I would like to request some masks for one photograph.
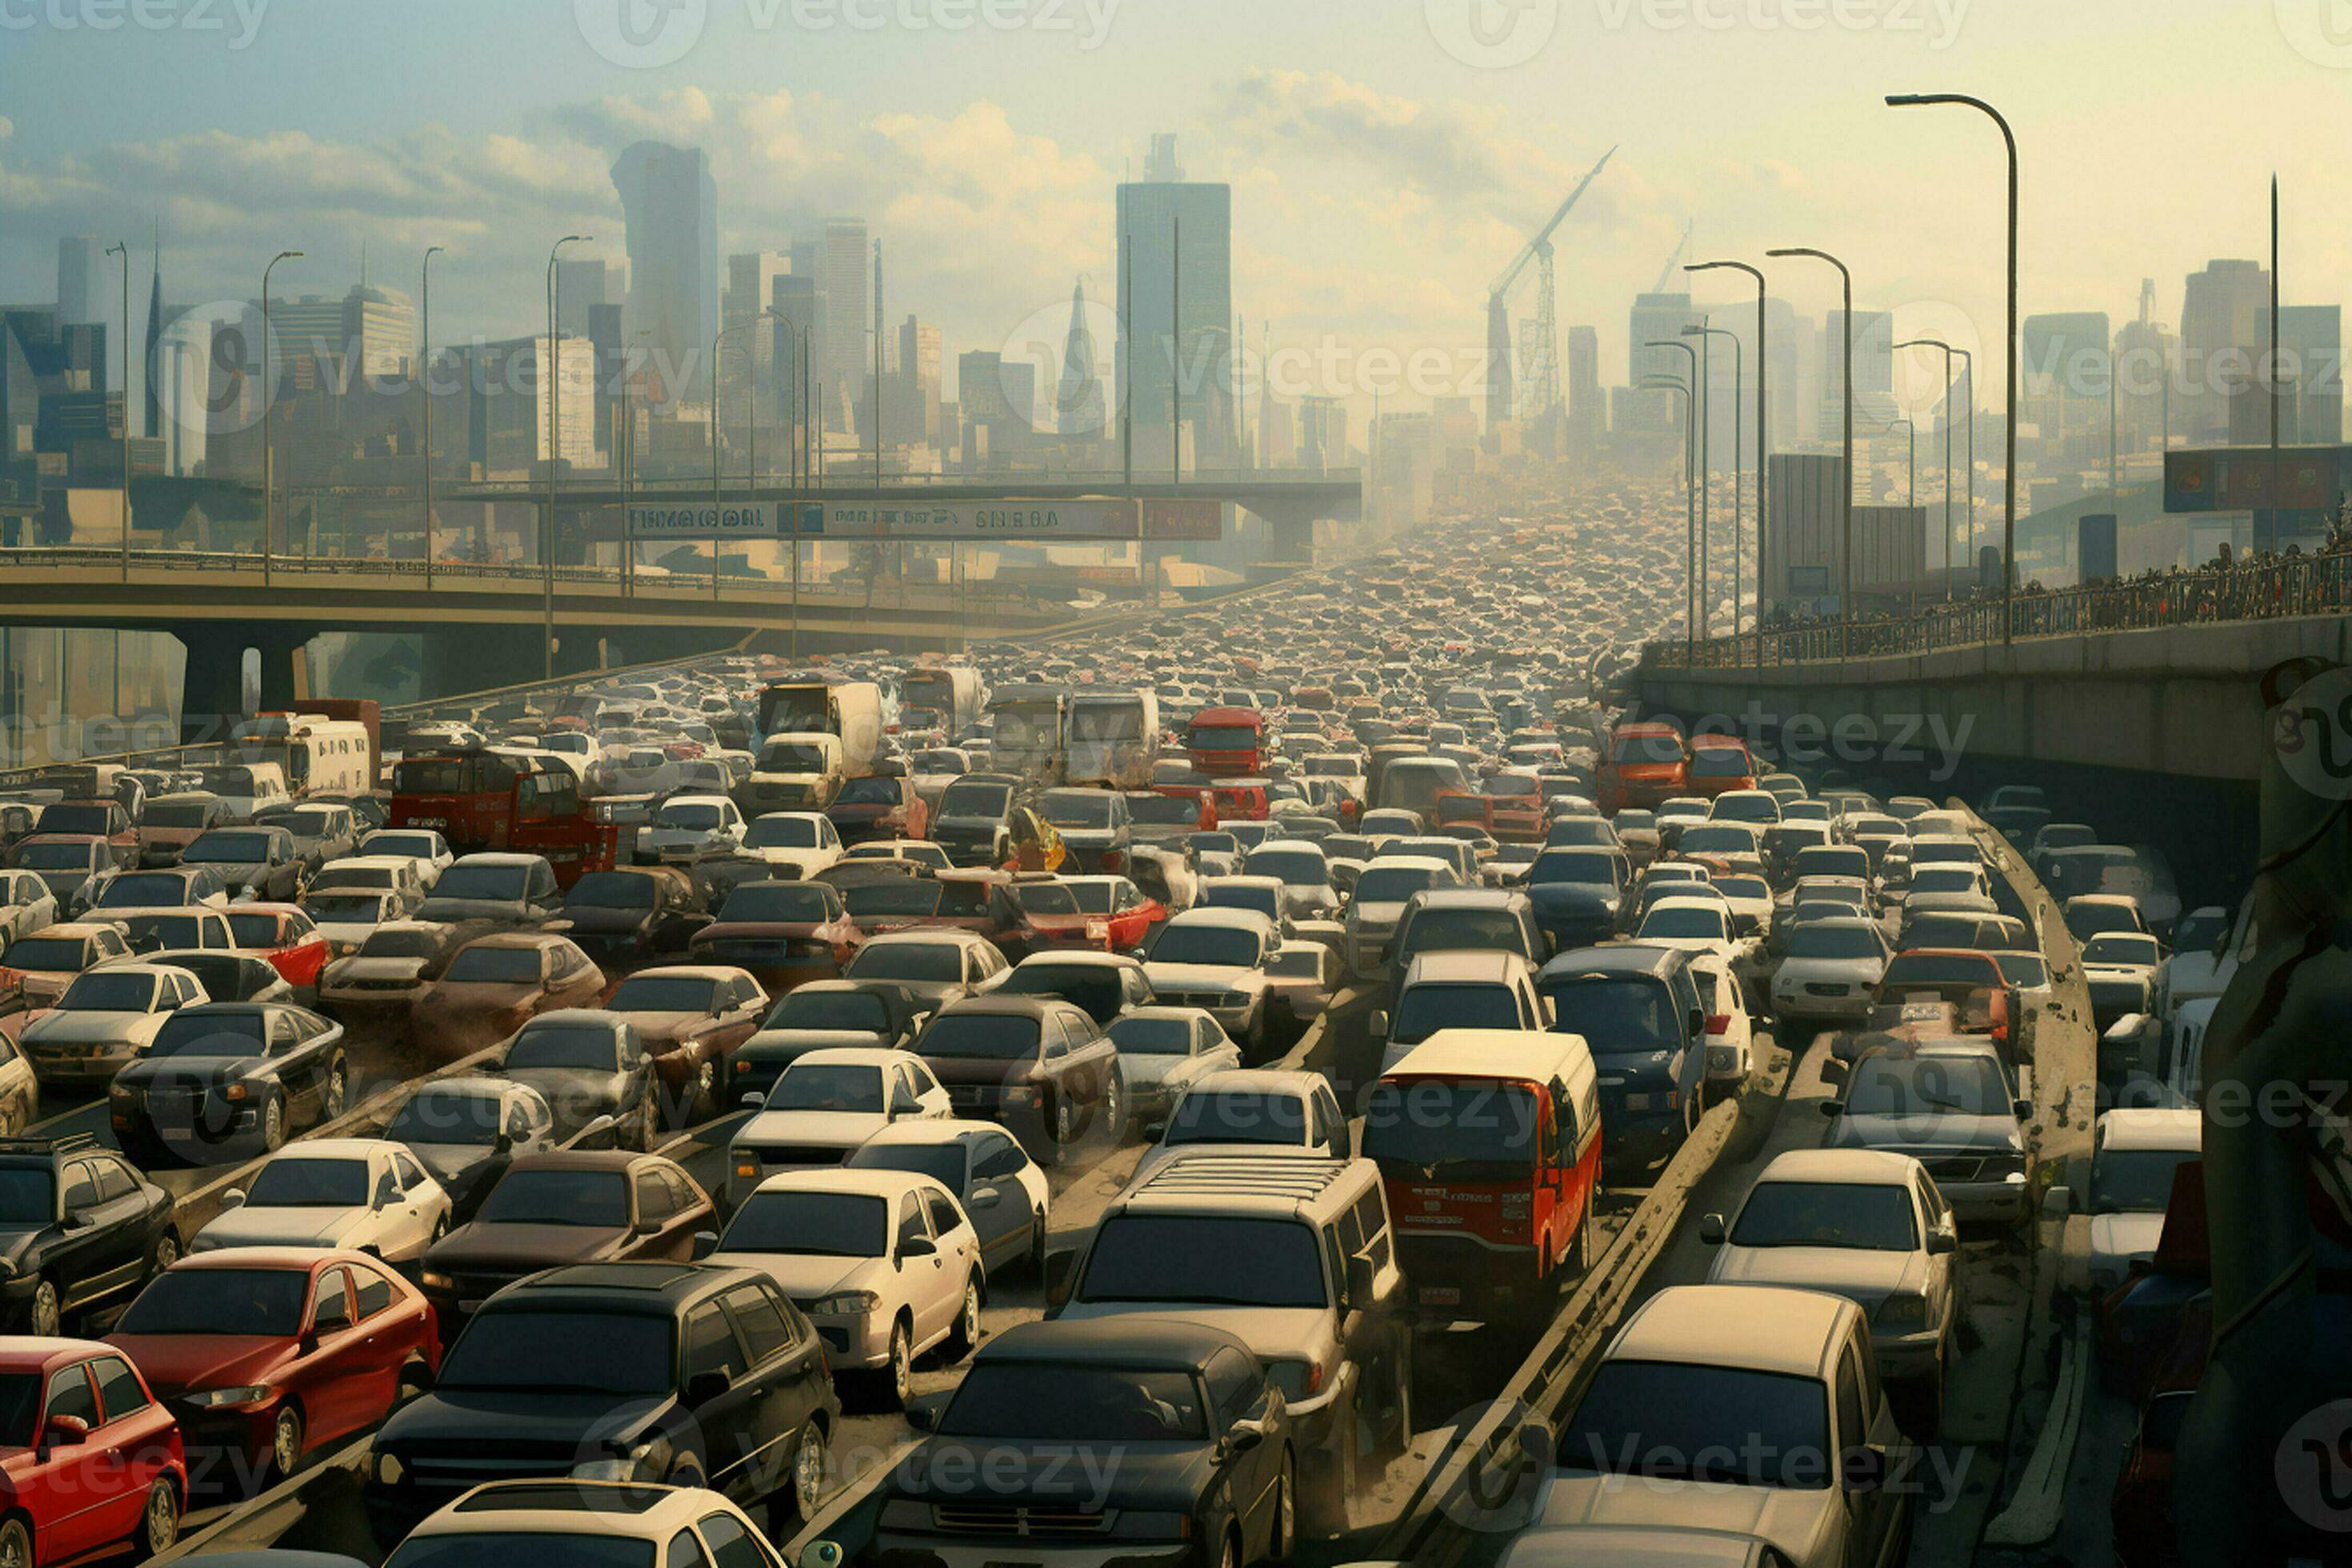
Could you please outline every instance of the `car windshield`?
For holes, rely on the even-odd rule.
[[[1367,868],[1358,879],[1353,897],[1356,905],[1403,903],[1415,892],[1449,883],[1451,879],[1436,868],[1375,865]]]
[[[2102,1148],[2095,1155],[2092,1175],[2092,1205],[2094,1214],[2129,1213],[2163,1213],[2168,1208],[2176,1168],[2184,1162],[2200,1159],[2197,1150],[2116,1150]]]
[[[627,1536],[587,1533],[567,1525],[559,1538],[541,1531],[488,1531],[469,1530],[458,1533],[411,1536],[387,1559],[387,1568],[509,1568],[516,1563],[538,1563],[548,1568],[655,1568],[656,1543]],[[690,1558],[673,1553],[673,1562],[703,1562],[698,1550]]]
[[[1999,1064],[1988,1055],[1943,1055],[1916,1058],[1879,1054],[1864,1056],[1853,1068],[1844,1108],[1847,1115],[1917,1115],[1941,1113],[1971,1116],[2008,1116],[2012,1098]]]
[[[1023,1014],[951,1013],[934,1018],[918,1039],[915,1049],[925,1057],[1011,1060],[1037,1057],[1040,1048],[1041,1019]]]
[[[509,1071],[534,1068],[579,1069],[608,1073],[620,1071],[618,1037],[614,1029],[565,1024],[527,1026],[509,1046],[503,1066]]]
[[[1554,884],[1612,884],[1615,881],[1614,857],[1607,850],[1550,850],[1538,855],[1530,864],[1525,879],[1529,887]]]
[[[1107,1032],[1119,1054],[1126,1056],[1183,1056],[1191,1053],[1195,1029],[1192,1019],[1179,1017],[1129,1016],[1114,1020]]]
[[[815,848],[821,841],[817,818],[801,816],[772,815],[757,818],[750,826],[745,840],[746,847],[753,848]]]
[[[189,901],[190,880],[170,873],[131,873],[119,875],[110,881],[97,901],[97,908],[120,909],[175,906]]]
[[[639,910],[655,908],[659,900],[659,883],[654,876],[627,872],[592,872],[582,877],[564,896],[566,909],[613,909]]]
[[[1526,930],[1517,914],[1507,909],[1439,908],[1417,910],[1404,931],[1400,953],[1403,955],[1446,950],[1483,950],[1524,951]]]
[[[1527,1027],[1515,992],[1507,985],[1488,984],[1424,984],[1407,986],[1390,1025],[1390,1038],[1404,1043],[1423,1040],[1441,1029],[1452,1027],[1517,1030]]]
[[[464,949],[454,957],[444,975],[445,980],[453,984],[537,984],[542,974],[541,951],[536,947],[476,946]]]
[[[803,1060],[790,1067],[777,1080],[766,1099],[766,1107],[771,1110],[880,1113],[884,1109],[884,1075],[878,1067],[844,1063],[814,1063]]]
[[[941,816],[1002,817],[1011,804],[1011,786],[993,783],[960,780],[949,785],[941,795],[939,810]]]
[[[1675,1033],[1668,987],[1657,978],[1642,975],[1585,977],[1547,986],[1544,992],[1556,1006],[1555,1031],[1583,1036],[1595,1055],[1616,1053],[1649,1053],[1666,1047]]]
[[[1687,855],[1706,854],[1748,856],[1757,852],[1757,840],[1753,829],[1735,823],[1711,823],[1685,829],[1680,841],[1681,852]]]
[[[882,998],[869,992],[846,990],[815,990],[804,987],[786,994],[769,1015],[762,1026],[768,1029],[823,1031],[854,1031],[882,1035],[890,1031],[890,1011]]]
[[[1085,1302],[1150,1302],[1273,1308],[1322,1308],[1327,1299],[1320,1248],[1313,1226],[1292,1220],[1124,1212],[1104,1221],[1097,1230],[1075,1300]]]
[[[212,863],[237,864],[260,862],[268,858],[269,837],[264,833],[249,831],[226,832],[215,830],[205,833],[193,842],[183,854],[184,862],[191,864]]]
[[[435,900],[472,900],[492,901],[514,901],[524,898],[530,868],[523,866],[501,865],[467,865],[460,863],[445,870],[431,892]]]
[[[155,1001],[156,977],[151,973],[101,969],[82,973],[66,988],[57,1005],[66,1011],[146,1013]]]
[[[370,893],[327,893],[310,896],[302,905],[304,911],[318,922],[361,922],[375,921],[384,913],[385,895]]]
[[[1883,956],[1879,940],[1873,931],[1858,925],[1818,921],[1798,927],[1789,937],[1787,952],[1790,958],[1819,960],[1870,960]]]
[[[1153,1443],[1205,1437],[1206,1426],[1194,1377],[1181,1371],[1122,1369],[1089,1364],[996,1362],[975,1366],[963,1379],[940,1420],[939,1432],[947,1437],[1055,1443]]]
[[[142,1289],[116,1326],[116,1332],[128,1335],[223,1335],[290,1337],[299,1331],[310,1282],[308,1268],[205,1268],[183,1267],[165,1271]]]
[[[2094,935],[2084,944],[2082,956],[2086,963],[2153,966],[2160,961],[2160,951],[2156,938],[2135,932],[2113,931]]]
[[[605,1010],[616,1013],[709,1013],[716,1010],[721,981],[702,975],[657,975],[639,974],[625,980],[604,1005]]]
[[[720,1234],[719,1251],[737,1253],[772,1253],[852,1258],[881,1258],[887,1252],[888,1202],[872,1194],[789,1191],[754,1193]],[[950,1147],[957,1170],[947,1184],[961,1186],[961,1151]]]
[[[246,1012],[214,1013],[181,1011],[163,1021],[146,1054],[151,1058],[234,1058],[260,1056],[265,1050],[267,1018],[263,1014]]]
[[[1522,1179],[1537,1159],[1541,1111],[1535,1095],[1525,1086],[1478,1081],[1454,1082],[1433,1079],[1410,1079],[1376,1084],[1367,1105],[1362,1139],[1364,1155],[1391,1168],[1467,1181]]]
[[[1167,1124],[1161,1142],[1170,1146],[1195,1143],[1248,1143],[1301,1147],[1308,1142],[1305,1102],[1298,1095],[1239,1089],[1189,1092],[1179,1101]]]
[[[850,978],[953,984],[962,977],[962,954],[958,946],[941,942],[896,942],[877,941],[867,944],[858,952],[842,973]]]
[[[1610,760],[1616,764],[1659,765],[1680,763],[1685,760],[1685,754],[1682,742],[1671,734],[1637,732],[1619,735],[1612,744]]]
[[[1983,889],[1980,878],[1972,867],[1958,864],[1924,866],[1915,873],[1910,885],[1910,893],[1979,893]]]
[[[1173,923],[1164,926],[1149,952],[1150,962],[1156,964],[1182,964],[1244,969],[1256,966],[1264,952],[1264,941],[1257,931],[1249,928],[1197,923]]]
[[[1653,909],[1643,921],[1636,940],[1681,939],[1724,940],[1727,935],[1726,914],[1721,909],[1711,907],[1671,907]]]
[[[2047,963],[2040,954],[2021,952],[2000,952],[1993,954],[2004,984],[2026,989],[2039,988],[2050,984]]]
[[[673,802],[663,805],[655,814],[652,826],[660,828],[703,832],[715,830],[720,826],[722,818],[720,808],[715,804],[693,802]]]
[[[12,1228],[47,1226],[56,1220],[54,1176],[47,1167],[27,1165],[0,1166],[0,1227]]]
[[[1314,850],[1263,848],[1250,852],[1246,861],[1246,871],[1251,875],[1274,877],[1288,887],[1320,888],[1328,881],[1328,863],[1322,853]]]
[[[6,966],[16,970],[37,973],[76,972],[83,968],[88,955],[87,939],[78,937],[52,937],[33,936],[21,939],[8,946],[3,957]]]
[[[739,885],[725,900],[719,919],[727,923],[820,924],[834,917],[834,897],[824,884],[791,882],[758,881]]]
[[[1822,1182],[1772,1181],[1757,1184],[1740,1212],[1729,1239],[1734,1246],[1751,1247],[1812,1247],[1908,1252],[1918,1244],[1911,1196],[1907,1186],[1894,1184],[1856,1184]]]
[[[1129,795],[1130,819],[1135,823],[1158,826],[1194,826],[1200,819],[1200,806],[1196,800],[1189,796],[1175,796],[1150,794]]]
[[[518,1307],[502,1310],[493,1302],[476,1314],[447,1353],[436,1384],[439,1390],[646,1396],[672,1393],[674,1366],[672,1322],[667,1316],[593,1310],[562,1311]],[[541,1560],[536,1552],[521,1560]]]
[[[1743,749],[1718,746],[1702,746],[1693,753],[1690,771],[1693,778],[1733,778],[1749,776],[1754,765]],[[1749,800],[1734,803],[1734,807],[1743,817],[1759,811],[1770,814],[1770,804]]]
[[[1051,791],[1044,798],[1041,814],[1045,821],[1054,827],[1084,830],[1107,828],[1111,826],[1113,796],[1104,793],[1087,791],[1062,792]]]
[[[889,1170],[930,1176],[952,1191],[961,1193],[965,1176],[965,1154],[961,1143],[868,1143],[853,1152],[845,1163],[847,1168]]]
[[[1194,725],[1188,731],[1188,745],[1194,750],[1207,752],[1246,752],[1255,750],[1259,743],[1261,729],[1244,725]]]
[[[478,1217],[486,1224],[547,1225],[616,1229],[628,1224],[625,1176],[618,1171],[520,1168],[509,1171],[492,1189]]]
[[[819,744],[790,742],[770,742],[761,748],[755,764],[758,772],[793,775],[814,774],[825,773],[828,767],[828,749]]]
[[[364,938],[356,955],[362,958],[430,958],[439,948],[439,940],[434,932],[422,929],[376,931]]]
[[[436,847],[433,834],[389,830],[370,834],[361,845],[362,852],[373,856],[394,856],[418,859],[436,858]]]
[[[451,1144],[487,1147],[494,1145],[502,1129],[502,1100],[497,1095],[427,1087],[412,1097],[394,1116],[382,1136],[393,1142],[414,1145]]]
[[[362,1159],[281,1156],[272,1160],[254,1177],[246,1199],[247,1207],[355,1207],[369,1200],[368,1161]]]
[[[26,842],[18,847],[18,864],[31,870],[86,870],[91,864],[93,856],[90,843],[82,839],[58,842]],[[199,858],[191,852],[187,858],[193,861]]]
[[[1826,1386],[1814,1378],[1713,1365],[1605,1360],[1559,1438],[1555,1461],[1567,1471],[1638,1476],[1656,1479],[1821,1490],[1832,1483]]]

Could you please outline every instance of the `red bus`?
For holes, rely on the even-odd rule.
[[[1213,777],[1255,777],[1264,774],[1267,760],[1265,742],[1267,724],[1264,712],[1249,708],[1208,708],[1194,713],[1187,727],[1186,743],[1193,771]]]
[[[540,854],[551,861],[560,886],[568,887],[588,871],[608,870],[624,862],[624,830],[581,794],[577,778],[568,769],[536,759],[477,750],[459,750],[404,758],[394,769],[389,826],[438,829],[457,854],[495,851]]]

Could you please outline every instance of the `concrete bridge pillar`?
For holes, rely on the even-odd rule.
[[[299,626],[249,628],[225,625],[184,628],[177,633],[186,651],[183,680],[182,740],[187,745],[225,739],[235,724],[250,714],[245,697],[245,667],[247,651],[257,651],[259,662],[258,710],[289,710],[309,695],[305,650],[313,632]]]

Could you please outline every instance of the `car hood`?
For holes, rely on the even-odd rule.
[[[1949,1112],[1922,1112],[1895,1115],[1841,1115],[1833,1146],[1848,1148],[1959,1150],[1991,1152],[2021,1152],[2023,1145],[2016,1122],[2007,1116],[1973,1116]]]
[[[224,1212],[199,1230],[196,1239],[211,1247],[261,1246],[333,1247],[362,1227],[369,1216],[365,1208],[256,1207],[243,1206]]]
[[[2126,1266],[2135,1258],[2152,1258],[2157,1248],[2166,1216],[2161,1213],[2116,1213],[2093,1215],[2091,1223],[2090,1252],[2094,1265],[2104,1262]]]
[[[671,1041],[711,1022],[710,1015],[698,1012],[671,1011],[667,1012],[624,1012],[612,1015],[634,1025],[640,1037],[647,1042]]]
[[[169,1399],[200,1389],[243,1386],[267,1381],[267,1374],[285,1355],[287,1342],[275,1337],[238,1334],[192,1334],[153,1335],[116,1333],[107,1342],[129,1355],[158,1396]]]
[[[1926,1272],[1923,1256],[1913,1252],[1881,1251],[1856,1247],[1748,1247],[1726,1245],[1718,1256],[1709,1282],[1773,1285],[1818,1290],[1851,1299],[1867,1314],[1874,1313],[1888,1295],[1899,1289],[1923,1290]]]
[[[1067,1440],[932,1437],[927,1439],[894,1468],[888,1490],[893,1497],[949,1501],[971,1500],[975,1477],[985,1476],[984,1495],[993,1498],[1063,1501],[1083,1507],[1191,1513],[1208,1488],[1213,1471],[1212,1450],[1204,1438],[1188,1438],[1161,1443],[1123,1442],[1076,1446]]]
[[[1798,1562],[1821,1561],[1811,1547],[1841,1504],[1842,1493],[1832,1486],[1812,1490],[1558,1472],[1545,1482],[1541,1519],[1546,1525],[1594,1524],[1672,1527],[1761,1536]]]
[[[533,1388],[523,1390],[437,1390],[421,1396],[396,1411],[375,1442],[378,1451],[426,1452],[445,1442],[472,1449],[491,1439],[501,1451],[520,1458],[555,1453],[585,1457],[608,1445],[624,1450],[634,1446],[674,1403],[670,1394],[625,1395]]]
[[[793,1057],[811,1050],[838,1047],[875,1047],[887,1043],[878,1033],[846,1030],[775,1029],[759,1031],[748,1038],[734,1053],[738,1058],[751,1057],[769,1059]]]
[[[568,1105],[579,1109],[575,1102],[593,1101],[598,1108],[610,1108],[625,1089],[628,1081],[624,1074],[593,1068],[500,1068],[500,1076],[511,1081],[538,1089],[558,1113],[559,1121],[563,1121],[562,1111]]]
[[[1884,963],[1874,959],[1785,959],[1776,972],[1776,983],[1838,983],[1874,987],[1884,977]]]
[[[887,1116],[877,1112],[793,1110],[761,1112],[738,1132],[738,1139],[759,1143],[856,1147],[889,1123]]]
[[[151,1039],[166,1015],[137,1015],[110,1012],[50,1010],[30,1022],[20,1037],[27,1045],[114,1042],[128,1039],[142,1042]]]
[[[624,1232],[602,1227],[556,1225],[491,1224],[477,1221],[455,1228],[431,1248],[424,1261],[436,1271],[531,1271],[566,1264],[602,1260],[615,1252]]]
[[[1351,904],[1349,913],[1349,924],[1354,928],[1391,928],[1401,920],[1405,905],[1402,902]]]
[[[366,957],[356,956],[336,961],[328,965],[321,977],[321,984],[327,987],[366,980],[389,980],[415,982],[421,979],[426,961],[416,958]]]
[[[1245,1307],[1172,1301],[1142,1303],[1072,1301],[1056,1315],[1062,1321],[1141,1316],[1180,1318],[1187,1322],[1223,1330],[1244,1341],[1265,1363],[1286,1359],[1319,1359],[1332,1348],[1332,1314],[1321,1309]]]
[[[705,1261],[711,1265],[750,1268],[763,1273],[796,1301],[809,1301],[838,1290],[856,1287],[875,1273],[887,1269],[888,1266],[877,1258],[767,1253],[744,1253],[719,1251]]]

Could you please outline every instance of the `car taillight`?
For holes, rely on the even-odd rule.
[[[1121,853],[1116,850],[1104,851],[1100,858],[1102,869],[1107,872],[1114,872],[1119,869],[1124,858]]]
[[[1727,1033],[1731,1016],[1725,1014],[1710,1016],[1706,1020],[1706,1031],[1710,1036]]]

